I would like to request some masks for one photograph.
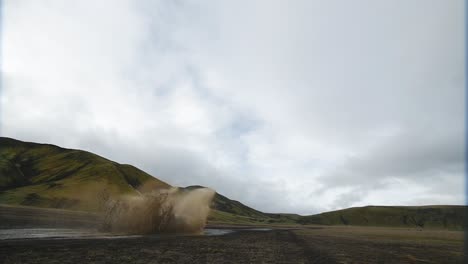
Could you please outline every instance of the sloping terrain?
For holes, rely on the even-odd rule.
[[[266,224],[275,222],[278,223],[282,223],[289,222],[279,218],[275,219],[269,216],[269,214],[261,212],[245,205],[238,201],[230,199],[216,192],[211,208],[213,209],[210,215],[209,220],[212,222],[233,223],[238,224],[259,224],[264,223]],[[192,190],[191,189],[203,188],[203,186],[189,186],[182,189]]]
[[[350,208],[342,210],[327,212],[315,215],[301,217],[297,223],[306,224],[333,225],[375,226],[409,227],[430,228],[436,228],[459,229],[466,227],[467,211],[467,206],[461,206],[452,205],[448,206],[371,206]]]
[[[89,152],[62,148],[52,145],[23,142],[8,138],[0,138],[0,203],[7,204],[72,209],[88,211],[99,211],[100,203],[109,197],[125,194],[135,194],[143,188],[166,188],[171,186],[130,165],[119,164]]]
[[[170,185],[130,165],[120,164],[89,152],[79,150],[65,149],[54,145],[25,142],[9,138],[0,137],[0,204],[31,206],[89,211],[98,211],[106,198],[121,195],[147,191],[156,188],[168,188]],[[265,214],[219,194],[216,194],[212,205],[213,209],[211,220],[225,222],[249,223],[262,221],[266,221],[270,218]],[[190,186],[182,189],[202,188],[202,186]]]
[[[100,210],[107,198],[111,198],[127,194],[135,194],[148,191],[156,188],[170,188],[170,185],[130,165],[120,164],[89,152],[71,149],[66,149],[53,145],[24,142],[9,138],[0,137],[0,204],[30,206],[76,210],[95,212]],[[213,201],[212,210],[209,220],[213,223],[248,224],[303,224],[377,226],[433,228],[458,229],[464,229],[467,217],[467,206],[426,206],[416,207],[394,206],[372,206],[351,208],[308,216],[302,216],[295,214],[278,214],[264,213],[217,193]],[[201,186],[190,186],[182,189],[202,188]]]

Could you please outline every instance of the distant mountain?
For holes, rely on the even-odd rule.
[[[15,205],[21,205],[95,212],[100,210],[105,199],[127,194],[136,194],[158,188],[171,188],[169,184],[162,181],[131,165],[120,164],[86,151],[62,148],[54,145],[25,142],[9,138],[0,137],[0,204]],[[416,207],[394,206],[371,206],[345,209],[308,216],[302,216],[295,214],[276,214],[264,213],[217,193],[213,201],[211,214],[209,220],[213,223],[248,224],[303,224],[336,225],[381,226],[462,229],[467,221],[467,206],[428,206]],[[203,186],[190,186],[181,189],[182,191],[198,188]]]
[[[246,224],[277,223],[281,223],[290,222],[290,220],[281,219],[277,218],[277,219],[270,217],[269,214],[259,211],[245,205],[238,201],[230,199],[218,193],[217,192],[213,200],[212,207],[213,210],[209,219],[213,222],[231,223],[242,224]],[[203,188],[203,186],[189,186],[183,189],[189,189]]]
[[[406,227],[429,228],[461,229],[467,226],[467,215],[468,206],[445,205],[445,206],[438,205],[432,206],[371,206],[350,208],[342,210],[327,212],[315,215],[301,217],[297,223],[306,224],[333,225],[379,226]]]

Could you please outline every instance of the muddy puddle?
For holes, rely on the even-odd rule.
[[[100,238],[115,239],[124,238],[141,237],[145,235],[119,235],[99,232],[92,229],[77,229],[55,228],[20,228],[18,229],[0,229],[0,240],[15,239],[85,239]],[[259,232],[272,230],[267,228],[234,229],[205,228],[203,235],[208,236],[220,236],[241,231],[257,231]],[[175,235],[162,235],[165,237]],[[149,236],[161,236],[159,235],[146,235]],[[176,234],[180,236],[184,234]]]

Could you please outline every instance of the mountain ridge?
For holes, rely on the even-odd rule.
[[[171,188],[171,185],[131,165],[118,163],[93,153],[76,149],[69,149],[54,145],[20,141],[12,138],[0,137],[0,203],[5,204],[67,209],[97,212],[106,198],[149,191],[156,188]],[[450,228],[455,229],[465,228],[467,206],[445,205],[410,206],[372,206],[356,207],[322,213],[314,215],[302,216],[297,214],[265,213],[245,205],[220,194],[216,193],[212,206],[212,212],[209,218],[210,222],[223,223],[252,224],[297,224],[383,226],[408,227]],[[180,187],[181,191],[203,187],[196,186]]]

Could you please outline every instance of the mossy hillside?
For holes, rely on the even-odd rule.
[[[100,204],[107,197],[129,194],[136,194],[138,188],[144,185],[150,185],[154,188],[167,188],[169,185],[130,165],[119,164],[89,152],[62,148],[52,145],[23,142],[7,138],[0,138],[0,203],[85,210],[94,211],[99,210]]]
[[[24,142],[8,138],[0,138],[0,204],[21,205],[89,211],[99,211],[106,198],[149,191],[159,188],[167,188],[171,186],[130,165],[120,164],[86,151],[61,148],[53,145]],[[303,224],[407,227],[426,228],[461,229],[465,228],[467,217],[467,206],[426,206],[418,207],[396,206],[372,206],[352,208],[308,216],[302,216],[294,214],[276,214],[264,213],[249,207],[238,201],[232,200],[220,194],[216,194],[212,206],[213,210],[209,218],[211,222],[238,224]],[[200,186],[191,186],[182,189],[203,188]]]
[[[130,165],[120,164],[86,151],[61,148],[53,145],[24,142],[8,138],[0,138],[0,189],[0,203],[14,205],[22,205],[90,211],[98,211],[106,197],[116,197],[128,194],[130,195],[153,190],[157,188],[167,188],[169,185]],[[263,213],[217,193],[212,206],[218,213],[214,213],[212,218],[219,221],[248,223],[267,222],[271,219]],[[190,186],[182,189],[204,188],[201,186]]]
[[[315,215],[302,217],[297,221],[302,224],[339,225],[372,226],[410,227],[425,228],[463,229],[466,227],[467,211],[467,207],[454,205],[446,206],[371,206],[350,208],[342,210],[327,212]]]

